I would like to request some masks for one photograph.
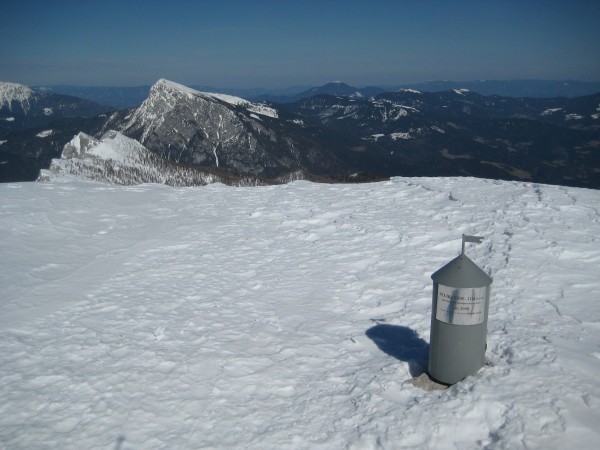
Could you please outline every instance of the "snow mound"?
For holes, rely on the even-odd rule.
[[[321,185],[304,182],[257,188],[233,188],[218,184],[197,188],[172,188],[154,185],[123,187],[85,182],[0,184],[0,222],[4,235],[0,242],[0,304],[0,448],[371,448],[493,449],[560,448],[595,449],[599,440],[600,406],[600,279],[600,233],[599,192],[587,189],[464,178],[397,178],[388,182],[358,185]],[[469,256],[493,278],[485,368],[446,390],[424,391],[410,382],[426,368],[432,297],[431,274],[459,254],[461,233],[485,236],[484,243],[466,248]],[[77,146],[90,146],[82,136]]]

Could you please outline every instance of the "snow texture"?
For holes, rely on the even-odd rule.
[[[553,186],[463,178],[397,178],[385,183],[355,185],[321,185],[304,182],[257,188],[233,188],[218,184],[197,188],[173,188],[156,185],[121,187],[88,182],[25,183],[0,185],[1,270],[0,359],[0,447],[8,449],[78,448],[141,449],[229,448],[278,449],[285,448],[582,449],[597,449],[600,426],[600,244],[599,191]],[[410,381],[423,373],[427,363],[432,287],[431,274],[459,253],[462,233],[486,236],[482,245],[467,244],[467,254],[494,278],[489,316],[487,362],[482,370],[446,390],[425,391]]]

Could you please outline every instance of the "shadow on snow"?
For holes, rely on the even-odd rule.
[[[416,377],[427,371],[429,349],[429,345],[426,341],[419,337],[418,333],[410,328],[403,326],[378,323],[366,331],[366,335],[384,352],[393,357],[408,364],[411,376]]]

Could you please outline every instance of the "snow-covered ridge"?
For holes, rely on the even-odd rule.
[[[156,164],[152,164],[157,160],[155,155],[138,142],[125,136],[111,129],[103,135],[101,139],[97,139],[82,132],[73,137],[64,147],[60,159],[53,159],[48,170],[42,170],[39,177],[39,181],[47,181],[70,178],[86,179],[118,184],[126,184],[130,174],[134,172],[146,173],[154,171]]]
[[[216,182],[223,181],[222,177],[207,172],[201,168],[185,167],[159,157],[137,141],[128,137],[117,131],[109,130],[99,140],[82,132],[73,137],[71,141],[64,146],[60,159],[53,159],[48,170],[41,170],[37,181],[60,181],[77,179],[101,182],[120,185],[133,185],[147,183],[154,183],[175,186],[200,186]],[[253,185],[259,182],[249,177],[232,181],[232,184],[243,185]]]
[[[234,106],[244,106],[248,111],[267,116],[277,118],[278,116],[277,110],[271,107],[258,103],[254,103],[239,97],[226,94],[206,92],[198,91],[178,83],[164,79],[159,79],[151,89],[151,91],[166,91],[174,94],[178,94],[191,99],[197,97],[214,100],[215,99]]]
[[[7,108],[12,111],[12,102],[19,102],[21,105],[23,110],[26,111],[29,109],[29,103],[31,96],[35,94],[33,90],[26,86],[20,84],[7,82],[0,82],[0,108],[2,108],[6,105]]]
[[[200,92],[191,88],[175,82],[161,78],[152,86],[151,90],[164,90],[176,93],[182,93],[187,95],[191,97],[200,94]]]

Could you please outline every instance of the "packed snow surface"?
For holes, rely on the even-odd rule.
[[[0,449],[74,448],[154,449],[223,448],[280,449],[284,448],[597,449],[600,426],[600,191],[466,178],[399,178],[377,184],[329,185],[301,182],[261,188],[233,188],[218,184],[200,188],[172,188],[156,185],[120,187],[84,182],[0,184],[0,286]],[[483,244],[467,244],[466,253],[493,278],[486,365],[478,372],[444,391],[424,391],[408,381],[426,370],[433,285],[429,275],[459,254],[462,233],[485,236]]]

